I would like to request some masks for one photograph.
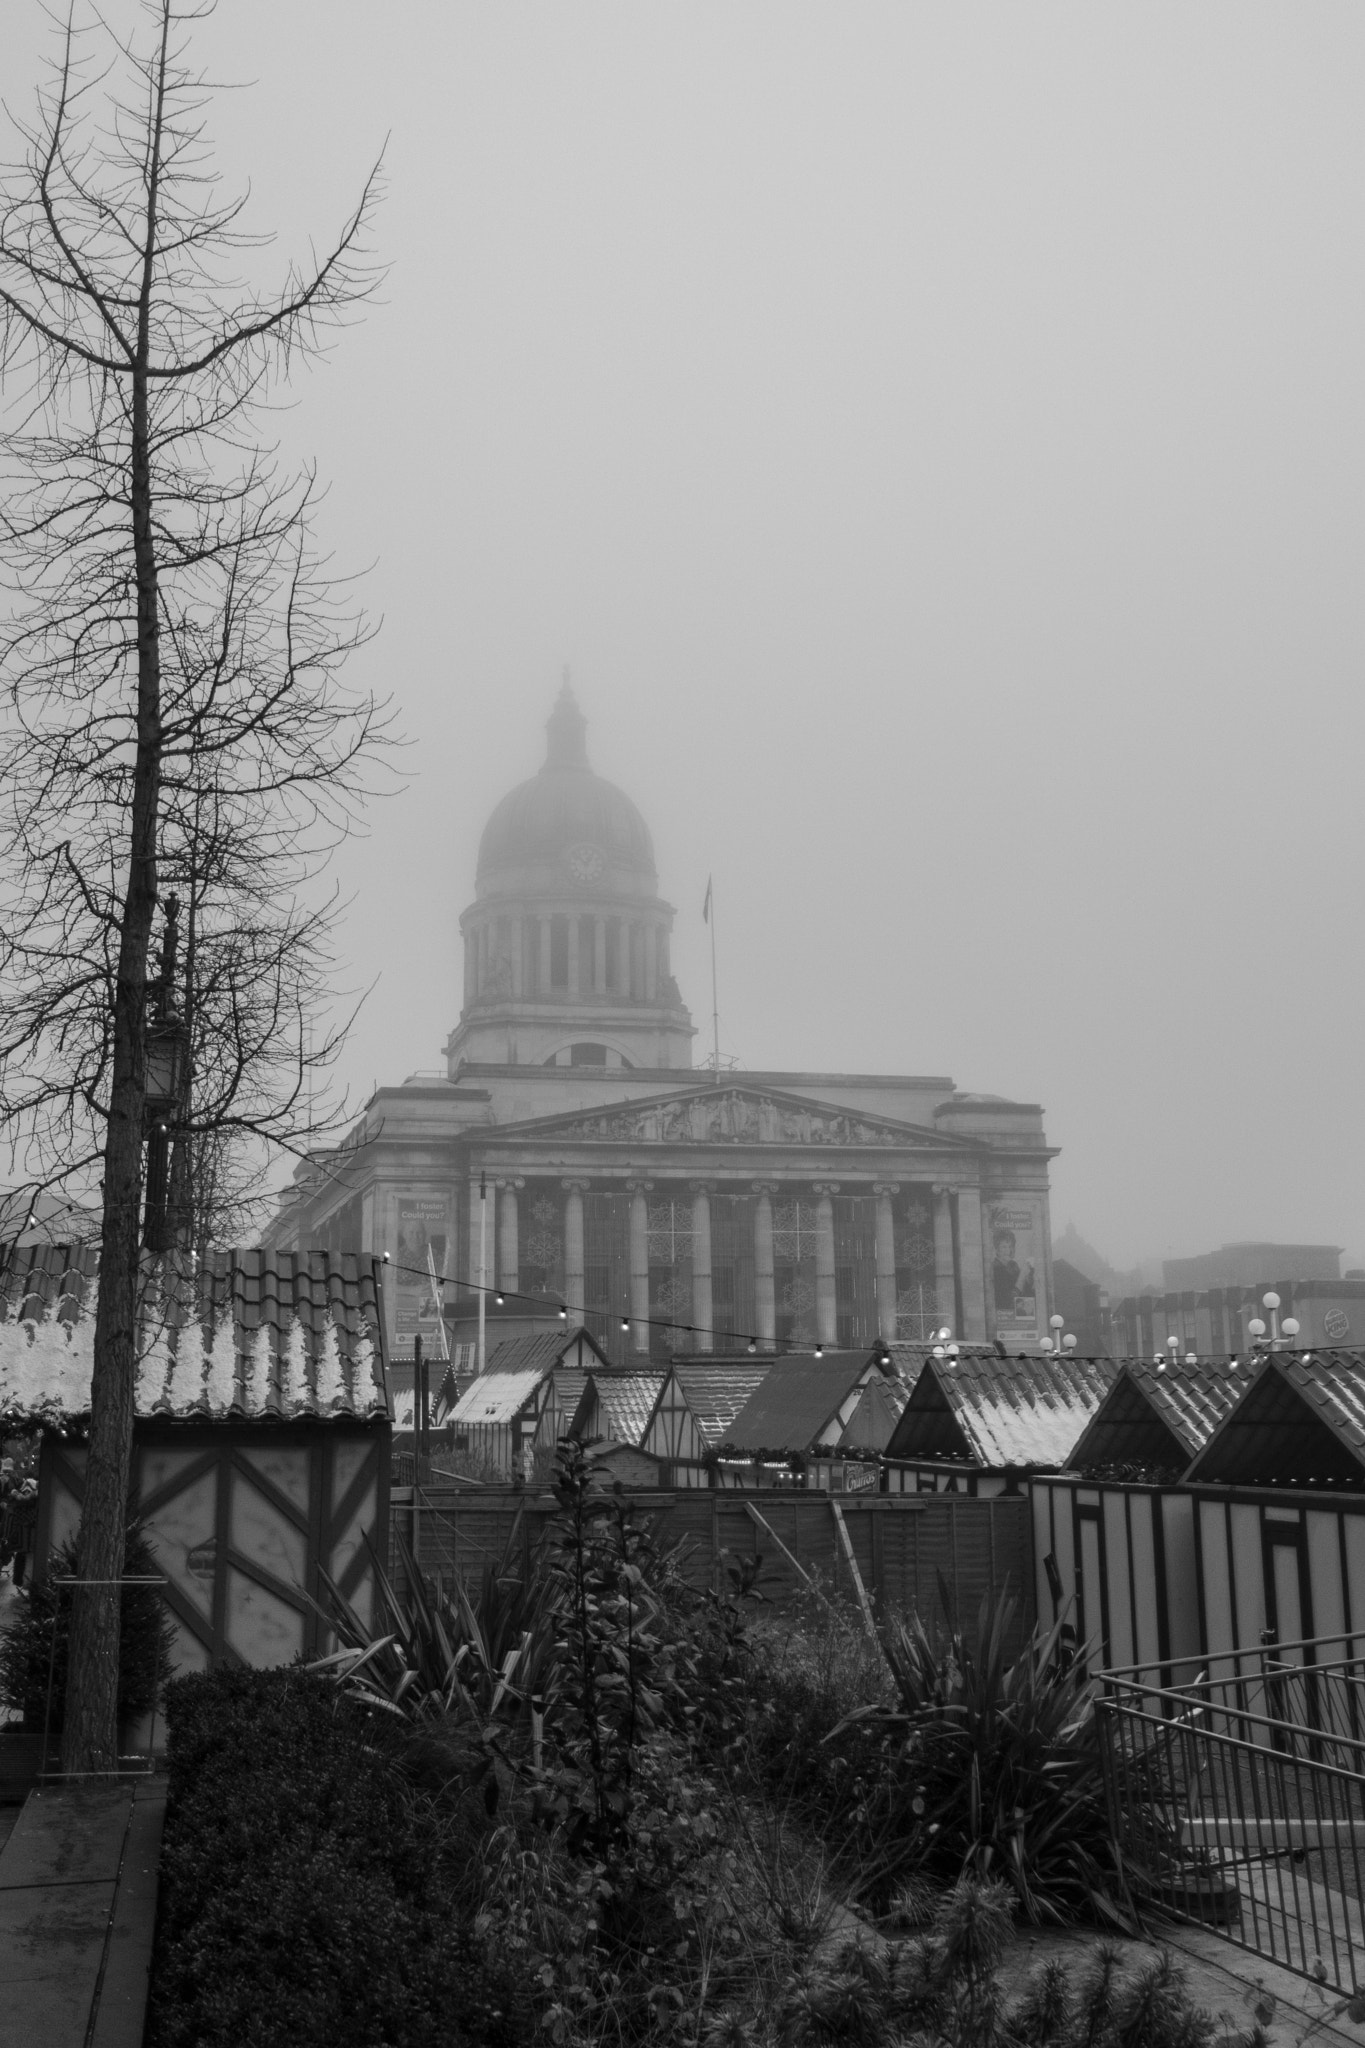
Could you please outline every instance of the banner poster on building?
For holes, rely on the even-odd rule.
[[[1005,1341],[1036,1342],[1039,1335],[1039,1311],[1043,1250],[1040,1217],[1032,1204],[1017,1200],[990,1205],[988,1213],[988,1269],[992,1295],[995,1333]]]
[[[447,1277],[447,1254],[450,1236],[447,1198],[440,1195],[399,1197],[397,1203],[397,1246],[395,1258],[394,1295],[395,1337],[409,1339],[420,1333],[425,1340],[437,1340],[438,1311],[429,1274],[428,1252],[438,1277]]]

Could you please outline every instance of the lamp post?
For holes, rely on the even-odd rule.
[[[960,1346],[953,1338],[952,1327],[945,1324],[934,1331],[933,1336],[932,1357],[941,1360],[949,1360],[955,1363],[960,1354]]]
[[[170,1143],[173,1126],[180,1117],[188,1070],[188,1030],[175,1004],[178,898],[171,894],[166,901],[166,917],[160,971],[154,994],[154,1014],[146,1028],[144,1040],[144,1129],[147,1151],[143,1244],[152,1253],[165,1252],[173,1234],[167,1226]]]
[[[1262,1296],[1262,1304],[1270,1317],[1269,1336],[1267,1343],[1267,1325],[1261,1317],[1255,1317],[1248,1322],[1247,1329],[1256,1350],[1266,1349],[1272,1352],[1290,1348],[1300,1332],[1300,1322],[1291,1315],[1280,1320],[1281,1296],[1271,1289]]]
[[[1041,1340],[1041,1348],[1045,1356],[1068,1357],[1074,1356],[1079,1341],[1073,1333],[1064,1333],[1064,1316],[1055,1312],[1048,1320],[1052,1336]]]

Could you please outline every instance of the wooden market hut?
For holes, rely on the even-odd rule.
[[[706,1442],[693,1416],[675,1368],[636,1369],[620,1368],[590,1371],[568,1433],[601,1443],[600,1456],[615,1455],[618,1477],[629,1467],[643,1482],[652,1469],[650,1483],[668,1487],[695,1487],[709,1484],[704,1459]],[[621,1445],[640,1451],[653,1465],[631,1464],[617,1454]]]
[[[888,1372],[879,1352],[793,1353],[779,1357],[729,1425],[711,1460],[715,1483],[719,1487],[810,1487],[834,1491],[863,1490],[876,1484],[876,1461],[850,1456],[842,1440],[870,1382]]]
[[[538,1449],[551,1449],[568,1431],[591,1369],[610,1369],[610,1362],[587,1328],[576,1327],[510,1338],[496,1348],[484,1373],[476,1377],[459,1397],[447,1418],[453,1449],[508,1479],[530,1477],[531,1460]]]
[[[1358,1352],[1327,1350],[1301,1354],[1277,1353],[1260,1359],[1236,1402],[1193,1459],[1183,1477],[1189,1486],[1329,1488],[1352,1491],[1365,1489],[1365,1358]]]
[[[1255,1372],[1255,1360],[1122,1360],[1114,1382],[1072,1448],[1066,1463],[1077,1472],[1118,1478],[1172,1481],[1178,1479],[1243,1394]]]
[[[773,1354],[746,1355],[738,1358],[713,1355],[684,1354],[672,1360],[678,1382],[707,1449],[717,1448],[725,1439],[737,1416],[777,1363]]]
[[[235,1662],[264,1666],[318,1653],[330,1639],[322,1614],[328,1577],[365,1619],[376,1618],[373,1555],[386,1556],[390,1431],[385,1385],[380,1263],[367,1255],[249,1250],[216,1252],[197,1264],[178,1256],[146,1269],[139,1334],[131,1500],[168,1582],[164,1597],[175,1628],[174,1666],[182,1672]],[[43,1428],[35,1563],[40,1576],[78,1526],[84,1490],[93,1349],[96,1254],[89,1248],[35,1247],[0,1260],[0,1416]]]
[[[884,1453],[885,1490],[892,1492],[951,1491],[988,1498],[1017,1490],[1019,1478],[1029,1472],[1065,1469],[1078,1438],[1095,1416],[1118,1371],[1112,1360],[964,1354],[925,1361]]]

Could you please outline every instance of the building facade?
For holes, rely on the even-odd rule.
[[[566,688],[550,717],[544,767],[495,806],[480,845],[473,904],[463,913],[464,1007],[446,1046],[447,1076],[378,1089],[339,1149],[300,1168],[268,1235],[280,1247],[388,1252],[388,1335],[397,1356],[436,1329],[437,1301],[466,1334],[479,1282],[529,1311],[579,1313],[613,1359],[825,1345],[854,1348],[881,1338],[921,1341],[946,1323],[962,1338],[1033,1349],[1047,1332],[1052,1303],[1047,1146],[1039,1107],[958,1091],[947,1077],[693,1069],[691,1019],[670,968],[673,909],[659,894],[651,835],[634,803],[589,767],[583,718]]]

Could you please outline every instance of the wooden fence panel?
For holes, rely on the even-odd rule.
[[[859,1593],[835,1520],[838,1506],[863,1593],[880,1619],[917,1611],[933,1631],[945,1625],[944,1602],[972,1638],[982,1598],[989,1592],[1012,1594],[1017,1604],[1016,1638],[1022,1642],[1035,1620],[1030,1507],[1026,1497],[976,1498],[955,1494],[830,1496],[798,1490],[722,1490],[634,1495],[637,1512],[651,1520],[661,1545],[680,1544],[683,1574],[698,1588],[724,1588],[726,1569],[758,1554],[764,1561],[758,1584],[775,1616],[787,1614],[811,1584],[852,1604]],[[394,1542],[391,1570],[401,1584],[403,1547],[415,1544],[423,1571],[474,1586],[487,1566],[530,1559],[555,1511],[550,1497],[488,1488],[478,1495],[422,1489],[395,1494],[392,1527],[403,1543]]]

